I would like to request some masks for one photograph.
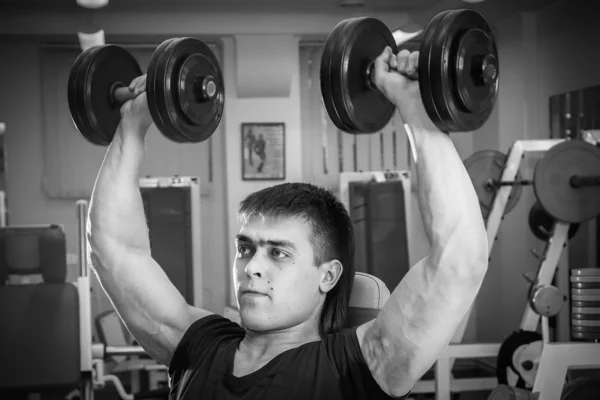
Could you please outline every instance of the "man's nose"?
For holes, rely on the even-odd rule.
[[[252,258],[245,267],[245,271],[248,277],[256,276],[257,277],[261,277],[264,272],[265,265],[265,261],[259,251],[257,251]]]

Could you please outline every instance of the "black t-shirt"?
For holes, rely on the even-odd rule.
[[[240,342],[245,337],[245,330],[230,320],[218,315],[214,314],[195,321],[184,335],[173,356],[169,370],[171,381],[171,400],[229,400],[238,399],[251,400],[292,400],[301,399],[311,400],[390,399],[375,381],[363,357],[356,334],[356,328],[347,329],[339,333],[329,335],[320,341],[308,343],[281,353],[260,369],[242,377],[234,377],[233,372],[233,363],[236,350]]]

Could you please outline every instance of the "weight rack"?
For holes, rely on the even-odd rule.
[[[538,375],[541,379],[537,379],[533,390],[540,393],[538,400],[559,400],[563,381],[556,378],[565,376],[570,363],[576,362],[577,366],[587,367],[598,364],[600,359],[600,346],[593,343],[549,343],[549,331],[548,318],[535,313],[528,301],[519,327],[524,330],[536,331],[541,321],[545,345]],[[495,343],[487,343],[465,344],[461,343],[472,311],[469,311],[458,328],[452,342],[435,363],[435,379],[418,381],[411,393],[435,393],[437,400],[450,400],[453,393],[491,389],[495,388],[497,384],[496,378],[466,378],[457,379],[451,376],[455,358],[475,358],[496,357],[501,344]],[[557,221],[542,258],[536,280],[537,285],[551,284],[557,270],[561,253],[567,242],[569,224]],[[556,145],[565,141],[565,139],[542,139],[538,140],[517,140],[509,150],[500,181],[515,181],[521,161],[526,154],[547,151]],[[498,188],[486,223],[488,243],[488,255],[491,255],[513,186],[505,185]],[[569,310],[565,310],[556,316],[558,326],[569,327]],[[597,145],[600,141],[600,130],[583,135],[584,140]],[[565,277],[557,276],[559,286],[568,287],[568,277],[565,273]],[[557,381],[560,385],[556,392]],[[552,381],[553,385],[546,387]]]

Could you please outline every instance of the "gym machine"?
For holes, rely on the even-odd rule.
[[[562,250],[570,237],[576,232],[577,224],[599,214],[600,201],[595,201],[593,197],[585,206],[570,211],[558,210],[561,220],[557,220],[551,232],[547,232],[548,244],[532,286],[519,329],[525,331],[536,331],[541,319],[544,342],[543,357],[533,391],[541,394],[538,400],[559,400],[567,366],[578,367],[600,366],[600,345],[584,343],[549,343],[548,318],[557,315],[564,303],[564,296],[552,284]],[[520,140],[515,142],[506,156],[496,151],[477,152],[464,161],[480,200],[482,213],[485,219],[490,255],[503,218],[517,203],[522,186],[535,183],[520,179],[519,170],[520,163],[527,153],[547,152],[556,147],[555,154],[564,149],[563,154],[568,154],[570,143],[555,147],[566,142],[563,138],[543,140]],[[473,358],[496,357],[501,349],[501,343],[461,344],[470,312],[455,334],[453,341],[435,363],[435,380],[420,380],[413,389],[412,393],[436,393],[436,400],[450,400],[452,393],[467,391],[490,390],[497,387],[499,381],[494,377],[456,379],[452,377],[452,369],[456,358]],[[539,183],[535,195],[552,209],[557,209],[551,191]],[[596,135],[590,132],[581,143],[572,142],[574,155],[583,144],[583,150],[591,150],[583,143],[596,144]],[[538,183],[544,177],[544,164],[540,164]],[[589,168],[598,153],[594,152],[587,164],[583,168]],[[549,362],[559,355],[563,356],[558,363]],[[539,204],[535,203],[530,215],[534,215]],[[579,358],[580,352],[585,352],[587,356]],[[546,387],[548,381],[552,381],[554,385]],[[581,158],[575,157],[579,163]],[[565,219],[571,223],[560,221]]]
[[[412,192],[410,186],[410,171],[390,171],[341,172],[339,177],[340,181],[340,199],[348,211],[353,222],[356,240],[355,263],[358,271],[363,272],[376,276],[384,282],[388,289],[396,287],[412,263],[409,257],[411,253],[420,253],[410,250],[411,245],[418,245],[412,225],[410,207]],[[398,266],[398,268],[385,268],[390,263]],[[404,270],[401,266],[406,266]]]

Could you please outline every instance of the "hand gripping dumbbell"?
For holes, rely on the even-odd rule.
[[[372,67],[374,61],[388,45],[395,55],[404,48],[419,51],[418,78],[421,95],[427,114],[442,132],[460,132],[477,130],[488,120],[496,101],[498,90],[499,62],[496,45],[491,28],[482,16],[475,11],[458,9],[440,12],[431,19],[423,31],[408,37],[401,31],[391,32],[383,22],[371,17],[349,18],[338,23],[329,35],[326,41],[321,62],[320,74],[322,98],[330,118],[336,127],[342,131],[353,134],[375,133],[382,130],[391,120],[396,108],[373,84]]]

